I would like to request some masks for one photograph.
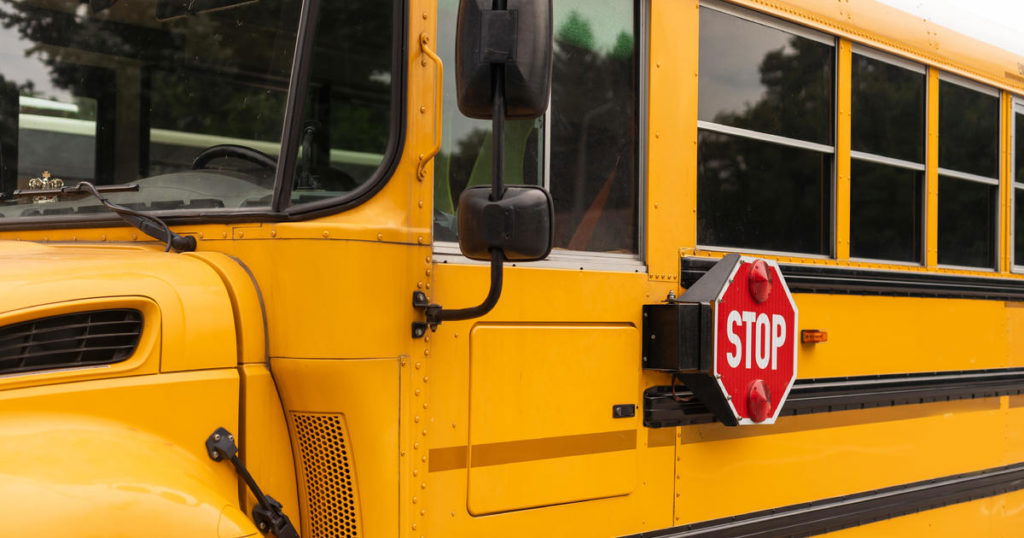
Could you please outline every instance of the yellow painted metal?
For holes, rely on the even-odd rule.
[[[925,215],[925,242],[926,248],[925,265],[930,269],[934,269],[938,264],[938,210],[939,188],[938,171],[939,155],[939,72],[933,68],[928,68],[926,83],[926,127],[925,150],[926,165],[925,180],[926,184]]]
[[[1013,150],[1013,95],[1005,91],[1001,92],[1000,109],[999,160],[1000,181],[998,210],[999,222],[998,230],[999,268],[1001,272],[1008,273],[1012,271],[1013,259],[1013,244],[1012,240],[1013,220]]]
[[[266,364],[268,359],[267,350],[267,335],[265,329],[264,308],[260,290],[256,287],[254,278],[247,268],[238,260],[219,253],[210,252],[186,253],[185,255],[198,258],[209,264],[214,271],[220,276],[231,301],[237,346],[238,362],[248,364],[255,363]]]
[[[1011,357],[1018,352],[1011,351],[1007,334],[1012,334],[1024,326],[1010,323],[1021,320],[1021,309],[1007,308],[1003,302],[971,300],[858,296],[846,295],[796,294],[795,299],[799,308],[801,328],[818,328],[828,332],[829,340],[826,344],[804,344],[799,351],[799,375],[804,378],[994,368],[1014,366]],[[970,332],[963,333],[966,320],[970,320]],[[939,335],[959,335],[945,339]]]
[[[237,507],[237,479],[228,464],[213,462],[207,455],[203,441],[219,425],[233,429],[237,426],[238,375],[232,368],[207,371],[125,377],[0,391],[0,485],[0,499],[8,532],[26,536],[252,536],[258,531]]]
[[[639,370],[633,362],[622,358],[639,356],[639,329],[628,324],[497,324],[477,324],[469,334],[470,389],[468,465],[469,471],[468,509],[471,514],[479,515],[628,494],[636,487],[638,418],[617,419],[612,416],[612,404],[641,404],[638,398]],[[572,391],[571,386],[586,389]]]
[[[299,456],[303,439],[295,435],[295,414],[322,414],[339,416],[347,426],[349,437],[346,442],[353,477],[359,492],[360,536],[392,536],[398,519],[399,453],[399,393],[400,359],[328,360],[274,359],[272,365],[292,434],[294,452]],[[305,465],[299,457],[296,464],[299,481],[299,497],[302,502],[304,536],[309,535],[310,495],[306,485],[316,480],[322,485],[327,481],[338,478],[339,469]],[[319,505],[318,517],[342,519],[340,511],[328,505]],[[416,453],[425,453],[425,447],[418,443]]]
[[[239,367],[242,399],[241,406],[240,451],[248,469],[262,489],[283,505],[285,512],[294,524],[300,523],[300,516],[293,453],[286,420],[277,386],[266,363],[258,364],[244,364]],[[256,501],[250,491],[245,494],[245,512],[250,513]]]
[[[1007,443],[1004,431],[1007,421],[997,398],[979,400],[866,410],[857,412],[782,418],[771,428],[729,429],[720,425],[684,427],[679,448],[682,459],[678,471],[693,490],[701,493],[688,496],[677,504],[683,522],[703,520],[810,501],[1008,464]],[[968,435],[956,435],[952,432],[972,432]],[[737,494],[755,490],[758,494]]]
[[[159,371],[161,355],[162,335],[161,328],[162,324],[160,308],[152,301],[144,297],[115,295],[110,297],[76,299],[66,296],[63,301],[24,307],[0,314],[0,327],[42,318],[101,309],[124,308],[136,309],[143,314],[144,321],[143,330],[135,351],[127,360],[113,364],[88,368],[46,370],[30,376],[0,376],[0,390],[106,378],[153,374]]]
[[[36,243],[0,241],[0,279],[6,288],[3,309],[9,312],[46,305],[51,313],[84,310],[74,302],[105,298],[89,305],[135,297],[144,304],[157,304],[159,317],[153,330],[162,332],[160,371],[174,371],[229,367],[237,363],[231,302],[220,279],[206,264],[188,257],[170,254],[145,247],[102,245],[81,246],[63,245],[44,246]],[[66,303],[66,306],[54,307],[53,303]]]
[[[696,241],[696,130],[699,25],[697,0],[650,0],[646,179],[643,203],[645,272],[510,267],[499,306],[482,320],[446,323],[423,340],[410,339],[410,292],[421,289],[442,305],[458,307],[478,303],[488,288],[486,267],[432,259],[432,169],[419,178],[417,165],[434,146],[438,127],[433,113],[408,113],[399,163],[386,186],[360,207],[304,222],[181,225],[199,244],[199,253],[170,256],[129,228],[0,231],[0,249],[0,278],[5,290],[0,326],[44,312],[68,312],[103,305],[138,305],[150,322],[136,358],[104,369],[52,372],[0,379],[0,446],[12,446],[18,466],[1,460],[0,504],[23,507],[15,530],[44,535],[95,524],[99,535],[124,534],[124,529],[229,536],[255,532],[245,516],[236,477],[227,465],[208,461],[201,442],[218,425],[237,431],[254,476],[305,530],[312,524],[295,416],[337,416],[350,442],[362,529],[366,536],[615,536],[1024,460],[1024,407],[1016,399],[998,398],[779,419],[774,427],[734,429],[711,425],[659,430],[643,428],[639,418],[611,419],[611,404],[637,403],[645,387],[670,383],[667,374],[642,372],[637,350],[640,307],[678,291],[679,255],[722,256],[725,252],[698,248]],[[1013,78],[1019,58],[871,1],[823,3],[815,0],[735,0],[739,4],[838,36],[836,259],[765,256],[796,263],[972,275],[993,274],[937,267],[938,70],[956,73],[1012,92],[1024,90],[1024,79]],[[926,264],[922,267],[849,261],[850,47],[857,42],[931,66],[928,79]],[[800,348],[800,376],[810,377],[1024,366],[1024,307],[1004,302],[797,294],[802,327],[829,331],[829,343]],[[962,533],[986,525],[997,535],[1020,527],[1020,493],[922,513],[850,531],[914,534],[936,521]],[[422,34],[436,41],[435,1],[411,0],[406,28],[407,111],[437,112],[437,67],[419,46]],[[84,506],[43,522],[37,505],[27,506],[23,485],[61,493],[71,479],[89,480],[97,495],[73,499]],[[68,440],[38,457],[89,463],[59,475],[32,459],[18,432],[50,426]],[[1003,187],[1002,278],[1009,267],[1009,188]],[[1007,174],[1009,124],[1004,120],[1002,173]],[[113,459],[93,432],[125,449]],[[131,494],[131,511],[108,508]],[[195,502],[174,503],[176,492]],[[981,514],[1005,515],[978,523]]]
[[[852,50],[850,40],[840,38],[837,51],[836,110],[835,166],[835,238],[834,253],[837,260],[848,260],[850,256],[850,214],[851,166],[850,157],[851,143],[852,99],[851,95],[852,81]]]
[[[697,84],[699,57],[698,0],[650,0],[650,43],[648,113],[648,143],[646,195],[646,243],[643,247],[649,274],[653,280],[677,281],[680,249],[696,248],[697,234],[696,204],[697,196],[696,160],[697,138]]]

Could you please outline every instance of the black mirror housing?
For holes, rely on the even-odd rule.
[[[542,187],[522,185],[507,186],[503,198],[494,202],[490,198],[490,186],[469,187],[460,195],[458,209],[458,232],[460,249],[467,258],[478,260],[491,260],[491,249],[501,249],[506,260],[516,262],[538,261],[547,257],[552,247],[553,239],[553,204],[550,194]]]
[[[492,10],[492,0],[461,0],[459,9],[456,42],[456,83],[459,110],[466,116],[478,119],[493,119],[492,65],[505,64],[505,84],[506,118],[523,119],[535,118],[544,114],[548,105],[552,74],[552,0],[507,0],[507,10]]]

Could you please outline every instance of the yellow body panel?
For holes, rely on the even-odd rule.
[[[182,225],[177,230],[197,237],[199,253],[171,255],[129,228],[1,231],[0,241],[0,326],[46,314],[135,305],[146,315],[146,328],[136,356],[114,366],[0,378],[0,506],[13,507],[16,534],[239,536],[257,534],[247,515],[254,502],[228,464],[211,462],[202,443],[216,426],[236,432],[243,457],[262,488],[280,501],[305,536],[333,514],[352,514],[362,536],[618,536],[1024,461],[1024,406],[1019,398],[992,398],[781,418],[774,426],[730,429],[715,424],[651,430],[642,426],[642,393],[648,387],[671,383],[668,374],[643,372],[639,358],[641,305],[658,302],[679,289],[680,255],[723,256],[697,246],[696,134],[699,25],[697,0],[650,0],[648,15],[647,118],[641,261],[632,272],[509,265],[502,300],[480,320],[447,322],[423,339],[410,338],[410,323],[422,317],[409,303],[413,289],[450,308],[477,304],[487,291],[485,266],[432,257],[432,167],[420,178],[417,167],[436,141],[437,66],[421,48],[421,36],[434,37],[437,8],[433,0],[411,0],[406,23],[407,119],[399,163],[385,186],[361,206],[304,222]],[[957,73],[1013,93],[1024,90],[1016,71],[1019,58],[872,1],[736,0],[738,4],[837,36],[836,239],[833,259],[772,255],[780,261],[817,265],[1012,278],[1009,239],[1011,190],[1004,180],[1000,273],[937,267],[938,70]],[[867,45],[929,65],[924,265],[916,267],[849,260],[850,56],[853,44]],[[829,343],[799,349],[801,378],[1024,366],[1024,307],[1003,301],[797,294],[801,327],[829,331]],[[842,531],[847,535],[1015,534],[1024,518],[1021,492],[1015,492]],[[321,464],[309,430],[344,441],[353,501],[324,508],[311,485],[321,473],[342,472],[343,463]],[[1004,104],[1002,171],[1008,177],[1009,106]],[[637,417],[612,419],[611,405],[637,404]]]
[[[637,418],[613,419],[610,405],[638,403],[639,373],[633,364],[621,359],[639,354],[639,331],[630,325],[477,325],[470,335],[469,444],[466,456],[469,473],[468,511],[476,516],[499,512],[629,494],[637,485]],[[603,470],[597,475],[589,471],[597,467]]]
[[[393,535],[398,520],[397,503],[383,501],[396,498],[398,486],[398,429],[399,359],[330,360],[272,359],[272,368],[280,387],[283,404],[295,444],[300,445],[304,439],[296,434],[297,416],[325,415],[338,417],[347,426],[345,443],[350,461],[346,480],[350,480],[360,502],[355,515],[358,522],[355,528],[361,536]],[[331,448],[321,444],[310,448],[308,459],[297,461],[299,484],[324,484],[337,479],[336,471],[318,464],[316,456]],[[317,497],[317,489],[300,487],[300,497],[305,516],[301,532],[305,535],[316,535],[324,532],[325,526],[312,527],[318,533],[312,533],[308,510]],[[340,520],[344,515],[341,507],[331,506],[316,510],[319,518]],[[296,445],[293,449],[298,455],[304,449]]]
[[[238,378],[233,369],[196,372],[139,376],[0,391],[0,477],[0,498],[9,527],[15,534],[29,536],[251,536],[258,531],[237,507],[237,483],[233,471],[226,465],[211,461],[202,442],[218,426],[234,428],[237,423],[237,405],[230,396],[238,394]]]

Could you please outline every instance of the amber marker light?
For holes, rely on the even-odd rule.
[[[801,331],[801,342],[805,344],[813,344],[828,342],[828,332],[814,329]]]

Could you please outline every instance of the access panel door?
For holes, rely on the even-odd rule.
[[[468,509],[471,514],[479,515],[628,494],[634,489],[637,475],[637,419],[613,417],[613,405],[635,405],[638,370],[629,358],[638,356],[638,329],[626,324],[479,324],[470,333],[470,396]]]

